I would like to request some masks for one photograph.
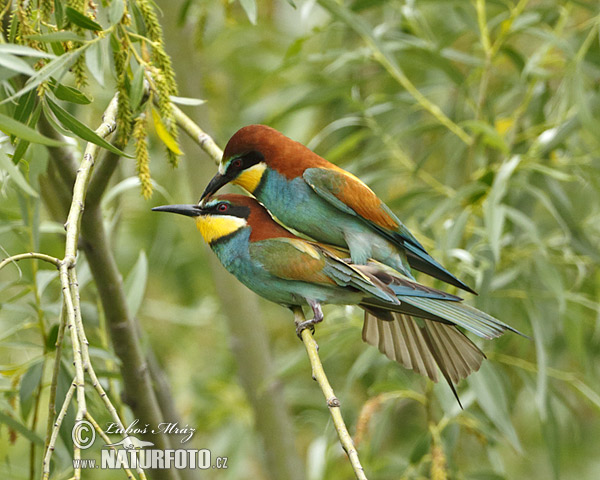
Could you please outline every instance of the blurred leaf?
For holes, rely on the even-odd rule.
[[[541,419],[543,436],[546,446],[550,465],[552,466],[552,469],[554,480],[558,480],[561,478],[560,473],[561,454],[560,441],[560,437],[561,435],[557,419],[553,408],[552,407],[552,398],[548,396],[546,399],[547,404],[544,409],[546,413],[545,419]]]
[[[148,273],[148,262],[145,252],[141,250],[137,262],[129,273],[124,283],[128,309],[132,316],[136,316],[142,303],[146,288]]]
[[[104,49],[105,41],[101,41],[91,44],[90,46],[86,51],[86,65],[92,75],[101,86],[105,86],[104,74],[105,76],[105,64]],[[115,0],[110,4],[116,3],[116,0]]]
[[[140,188],[140,179],[136,176],[134,177],[129,177],[123,180],[107,191],[102,200],[102,205],[105,206],[109,205],[113,200],[126,191]],[[160,193],[169,203],[173,203],[173,197],[164,187],[152,180],[153,189]]]
[[[31,442],[38,445],[44,445],[44,440],[20,422],[1,410],[0,411],[0,424],[3,424],[19,433],[25,438]]]
[[[127,154],[114,146],[99,136],[92,130],[69,113],[57,104],[53,102],[50,98],[46,97],[47,104],[62,125],[76,135],[82,139],[95,144],[112,152],[118,155],[132,158],[132,156]]]
[[[103,30],[102,26],[96,22],[86,15],[70,7],[66,7],[65,10],[66,15],[69,20],[76,25],[82,28],[94,31],[99,31]]]
[[[124,0],[112,0],[109,7],[108,16],[110,25],[114,25],[120,22],[123,16],[125,9],[125,5]]]
[[[239,0],[239,1],[247,16],[251,23],[255,25],[257,21],[257,8],[255,0]]]
[[[75,412],[72,402],[68,408],[62,425],[59,431],[59,436],[66,448],[70,458],[73,458],[73,448],[72,433],[75,422]],[[62,406],[66,397],[67,392],[74,380],[74,373],[70,372],[69,371],[64,361],[60,364],[56,393],[56,406]]]
[[[29,78],[24,87],[12,95],[0,102],[2,104],[12,100],[38,87],[40,83],[46,80],[51,76],[58,76],[67,71],[80,54],[87,48],[84,46],[66,53],[54,59],[39,70],[34,75]]]
[[[21,189],[24,193],[33,197],[38,197],[37,192],[32,188],[24,177],[20,170],[4,152],[5,151],[0,150],[0,170],[5,170],[8,174],[17,187]]]
[[[328,444],[326,436],[319,436],[312,441],[308,448],[307,455],[307,464],[309,467],[307,473],[307,478],[310,480],[321,480],[325,478],[326,467],[327,449]]]
[[[504,225],[506,208],[500,203],[507,191],[510,179],[513,173],[521,162],[521,157],[516,155],[503,163],[494,179],[492,186],[484,205],[484,218],[490,244],[496,263],[500,258],[500,241]]]
[[[207,101],[200,99],[184,97],[170,96],[171,101],[176,104],[192,106],[198,106],[203,104]]]
[[[411,464],[416,465],[420,463],[422,459],[430,450],[432,438],[430,432],[427,432],[416,442],[410,454],[409,460]]]
[[[132,111],[136,112],[142,100],[144,93],[144,72],[145,70],[143,66],[138,66],[133,78],[130,89],[130,102]]]
[[[509,154],[509,149],[500,132],[495,128],[487,123],[476,120],[463,121],[463,125],[474,133],[482,136],[484,144],[489,146],[495,148],[505,154]]]
[[[35,399],[34,394],[36,393],[41,381],[43,367],[43,363],[40,359],[31,365],[21,379],[19,390],[19,395],[22,419],[26,420],[28,418]]]
[[[47,52],[22,45],[9,43],[0,43],[0,54],[9,54],[26,56],[30,57],[45,58],[56,58],[53,54]]]
[[[84,37],[80,36],[73,32],[69,31],[60,31],[56,32],[53,32],[41,34],[36,34],[24,36],[29,40],[33,40],[41,42],[65,42],[70,41],[79,42],[83,42],[86,40]]]
[[[58,324],[54,324],[50,329],[47,336],[46,341],[46,347],[47,351],[51,352],[55,350],[56,350],[56,343],[58,336],[59,326]]]
[[[475,473],[467,474],[466,478],[470,480],[506,480],[507,477],[504,476],[494,472],[479,472]]]
[[[475,393],[479,406],[498,429],[501,432],[505,435],[515,449],[521,454],[522,448],[511,420],[511,418],[508,407],[508,402],[503,383],[494,366],[489,362],[484,362],[481,367],[478,373],[469,377],[469,384]]]
[[[35,74],[35,70],[26,62],[18,57],[5,52],[0,51],[0,67],[7,68],[16,72],[25,74],[29,76]]]

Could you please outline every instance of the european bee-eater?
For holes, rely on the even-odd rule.
[[[365,264],[370,257],[379,261],[412,278],[411,267],[471,293],[475,292],[449,272],[426,252],[424,248],[392,211],[385,205],[367,185],[353,175],[322,158],[303,145],[264,125],[249,125],[237,131],[227,144],[217,173],[209,183],[201,198],[207,198],[229,182],[239,185],[265,205],[273,215],[285,225],[317,241],[349,249],[354,264]]]
[[[230,194],[214,196],[197,205],[172,205],[157,207],[152,210],[177,213],[195,218],[197,228],[227,270],[249,288],[266,299],[290,308],[310,306],[315,316],[305,326],[320,322],[323,318],[321,304],[342,304],[357,305],[366,311],[362,338],[370,344],[376,346],[390,358],[434,380],[438,380],[437,365],[455,393],[453,384],[479,368],[485,355],[455,326],[460,326],[482,337],[493,338],[512,328],[487,314],[462,303],[459,297],[422,285],[376,261],[368,260],[363,264],[356,264],[347,258],[347,252],[334,247],[305,240],[293,234],[275,221],[264,207],[251,197]]]

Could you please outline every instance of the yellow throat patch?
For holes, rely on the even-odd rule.
[[[253,193],[259,184],[264,173],[266,169],[266,164],[263,162],[261,162],[241,172],[239,176],[232,182],[240,186],[250,193]]]
[[[205,241],[209,244],[238,230],[246,226],[247,222],[245,219],[231,216],[209,215],[203,215],[196,218],[196,226],[202,235]]]

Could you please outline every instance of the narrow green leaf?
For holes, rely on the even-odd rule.
[[[23,376],[21,380],[19,392],[21,411],[22,418],[26,420],[28,417],[32,407],[35,393],[40,383],[42,374],[42,361],[37,361],[31,365],[27,371]]]
[[[65,12],[67,17],[71,22],[80,27],[86,29],[94,31],[99,31],[103,30],[102,26],[87,16],[80,12],[70,7],[66,7]]]
[[[92,130],[69,113],[57,104],[53,102],[50,98],[46,97],[46,101],[49,107],[62,125],[70,131],[82,139],[95,144],[116,154],[132,158],[131,155],[129,155],[115,147],[98,135]]]
[[[29,93],[20,97],[14,112],[13,118],[18,121],[22,123],[28,123],[31,113],[36,103],[36,93],[31,91]]]
[[[156,132],[159,137],[167,147],[173,152],[179,155],[183,154],[182,153],[176,141],[167,130],[162,121],[159,113],[156,109],[152,108],[152,112],[153,120]]]
[[[56,343],[58,336],[59,326],[58,324],[54,324],[50,329],[50,330],[46,339],[46,350],[51,352],[55,350],[56,348]]]
[[[71,41],[80,42],[84,42],[87,40],[85,38],[80,36],[73,32],[69,31],[60,31],[56,32],[53,32],[41,34],[36,34],[24,36],[29,40],[33,40],[43,42],[62,42]]]
[[[33,443],[40,445],[44,445],[44,440],[35,433],[29,429],[19,421],[11,417],[2,411],[0,409],[0,424],[3,424],[14,430]]]
[[[23,45],[13,44],[5,43],[7,44],[0,44],[0,53],[4,53],[23,56],[42,58],[56,58],[53,54],[39,50],[28,47]]]
[[[493,127],[486,122],[475,120],[464,121],[462,125],[473,132],[473,133],[481,135],[484,143],[489,146],[507,154],[509,153],[509,149],[502,135]]]
[[[25,193],[31,196],[36,197],[38,196],[37,192],[31,187],[19,169],[8,156],[0,149],[0,169],[5,170],[8,174],[12,181]]]
[[[124,287],[129,311],[132,316],[136,316],[141,306],[146,288],[148,273],[148,264],[147,257],[144,251],[142,250],[139,255],[136,263],[129,273],[124,283]]]
[[[131,85],[130,90],[130,102],[132,110],[135,112],[140,104],[143,97],[144,91],[144,68],[140,65],[134,75]]]
[[[409,458],[410,463],[414,465],[418,465],[423,457],[430,451],[431,445],[431,435],[428,431],[427,433],[423,434],[420,438],[414,445]]]
[[[91,99],[83,93],[74,87],[66,86],[60,83],[56,83],[54,87],[53,91],[57,98],[74,103],[79,104],[85,105],[91,103]]]
[[[0,115],[0,130],[8,134],[14,135],[18,138],[24,139],[31,142],[51,146],[61,146],[65,145],[64,143],[47,137],[41,134],[32,128],[22,123],[15,120],[11,117],[1,114]]]
[[[31,142],[23,139],[18,139],[12,158],[13,164],[17,165],[21,160],[25,154]],[[29,127],[34,128],[38,121],[41,113],[42,107],[42,103],[38,102],[36,107],[29,119],[27,123]],[[35,92],[28,92],[36,98]]]
[[[59,30],[64,28],[66,23],[65,15],[64,10],[64,6],[62,0],[54,0],[54,4],[56,24]]]
[[[63,361],[60,366],[57,385],[56,396],[56,405],[63,405],[67,393],[73,381],[73,373],[67,366],[67,362]],[[59,435],[71,458],[73,454],[73,449],[72,432],[75,421],[75,410],[72,403],[70,404],[63,422],[62,426],[59,431]]]
[[[255,25],[257,20],[257,8],[255,0],[239,0],[242,7],[251,23]]]
[[[198,106],[203,104],[207,102],[205,100],[193,98],[185,97],[170,96],[171,101],[176,104],[192,106]]]
[[[35,71],[28,63],[16,56],[0,51],[0,66],[19,73],[25,74],[30,76],[35,74]]]

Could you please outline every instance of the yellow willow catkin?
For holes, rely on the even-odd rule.
[[[54,4],[53,0],[40,0],[39,3],[39,9],[41,13],[41,17],[43,21],[48,22],[52,13],[54,10]]]
[[[175,80],[175,76],[170,59],[164,47],[163,32],[154,9],[149,0],[138,0],[137,4],[146,26],[148,38],[152,41],[152,59],[155,67],[159,69],[164,77],[170,95],[177,95],[177,86]]]
[[[147,132],[146,117],[144,113],[142,113],[135,119],[133,130],[133,137],[135,141],[135,151],[137,171],[141,186],[141,192],[144,198],[148,199],[151,197],[153,190],[151,179],[149,163],[149,158],[147,142]]]
[[[132,129],[133,115],[130,102],[129,94],[126,83],[128,56],[127,44],[122,40],[120,49],[113,55],[117,79],[118,101],[117,99],[118,107],[116,122],[117,120],[117,141],[122,145],[126,145],[130,138]]]
[[[446,457],[442,447],[437,442],[433,442],[431,453],[432,460],[431,467],[431,480],[447,480]]]

